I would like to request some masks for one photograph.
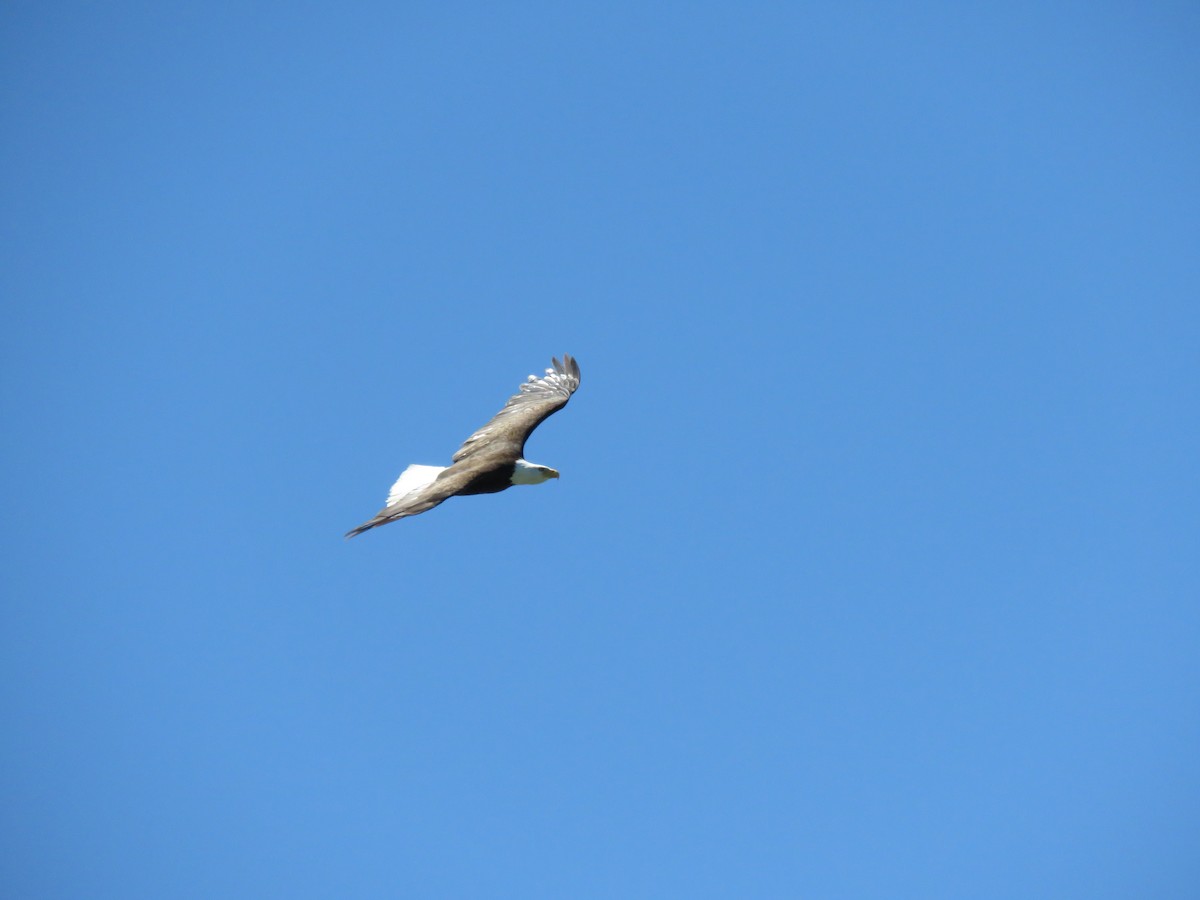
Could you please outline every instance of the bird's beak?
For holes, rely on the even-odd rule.
[[[548,476],[556,479],[560,478],[560,473],[556,470],[551,469]]]

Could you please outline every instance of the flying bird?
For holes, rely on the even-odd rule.
[[[570,355],[564,354],[562,362],[552,357],[553,368],[546,369],[543,377],[531,376],[492,419],[468,437],[453,456],[450,467],[411,464],[404,470],[390,490],[385,507],[372,518],[345,534],[350,538],[377,526],[428,511],[453,496],[500,492],[514,485],[537,484],[559,476],[558,470],[530,462],[523,458],[525,442],[542,421],[566,405],[580,383],[580,368]]]

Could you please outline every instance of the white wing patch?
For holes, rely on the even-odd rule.
[[[413,464],[406,468],[391,488],[387,500],[388,507],[401,499],[424,488],[433,482],[446,467]]]

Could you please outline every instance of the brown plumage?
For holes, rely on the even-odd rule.
[[[387,505],[371,519],[347,533],[348,538],[380,525],[427,511],[452,496],[499,492],[515,484],[534,484],[559,475],[555,470],[527,462],[523,457],[525,443],[531,433],[542,421],[567,404],[580,382],[580,367],[571,356],[564,354],[562,363],[552,358],[553,367],[541,378],[532,375],[489,422],[468,437],[452,458],[452,465],[443,469],[426,466],[409,466],[393,486]]]

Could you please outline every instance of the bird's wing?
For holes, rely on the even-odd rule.
[[[395,502],[386,506],[371,519],[346,533],[347,538],[353,537],[372,528],[403,518],[419,514],[435,507],[467,486],[478,472],[478,466],[469,463],[458,466],[453,466],[445,470],[435,479],[423,487],[397,498]]]
[[[564,354],[562,363],[552,358],[553,367],[541,378],[532,375],[489,422],[468,437],[452,458],[455,463],[476,456],[506,455],[515,460],[523,455],[524,445],[530,433],[546,418],[567,404],[580,382],[580,370],[578,364],[570,355]]]

